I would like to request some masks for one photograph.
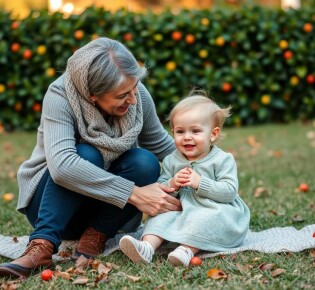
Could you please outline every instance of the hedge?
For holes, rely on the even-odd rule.
[[[145,14],[129,12],[123,9],[113,13],[100,8],[89,7],[80,15],[66,15],[58,12],[51,14],[46,10],[32,11],[28,17],[22,20],[14,19],[9,12],[0,11],[0,68],[0,125],[8,130],[16,128],[25,130],[37,128],[39,122],[42,99],[49,84],[61,74],[65,68],[67,59],[76,49],[98,36],[107,36],[121,41],[128,46],[140,62],[145,63],[151,73],[145,82],[155,101],[159,116],[163,119],[171,107],[194,86],[204,88],[222,107],[231,104],[233,108],[233,117],[229,120],[228,125],[241,125],[271,122],[285,122],[298,119],[309,119],[315,115],[315,8],[283,11],[259,7],[245,7],[238,10],[181,10],[176,16],[167,10],[160,14],[154,14],[149,12]]]

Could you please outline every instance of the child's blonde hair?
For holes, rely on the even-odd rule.
[[[213,100],[209,98],[204,90],[194,89],[188,94],[188,96],[183,98],[179,103],[177,103],[171,111],[168,119],[169,119],[171,129],[173,129],[173,120],[175,115],[179,112],[185,112],[195,108],[199,106],[200,118],[207,118],[211,124],[212,129],[216,127],[219,127],[221,132],[223,125],[226,119],[231,115],[230,111],[231,109],[231,105],[226,108],[220,108]],[[212,143],[215,143],[223,138],[224,134],[221,133],[219,137]]]

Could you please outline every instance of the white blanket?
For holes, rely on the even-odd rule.
[[[298,252],[308,249],[315,248],[315,224],[306,226],[299,230],[293,227],[280,227],[272,228],[257,232],[249,231],[247,236],[242,245],[232,248],[227,251],[214,253],[210,252],[202,252],[198,255],[202,258],[213,257],[211,256],[232,254],[249,250],[267,253],[292,252]],[[28,236],[13,237],[0,235],[0,255],[9,258],[14,259],[18,257],[23,253],[28,242]],[[120,239],[124,234],[118,234],[113,238],[108,240],[106,244],[104,255],[106,256],[119,249],[118,243]],[[77,241],[64,241],[60,247],[60,251],[68,248],[75,248]],[[142,226],[136,232],[128,233],[139,239],[142,231]],[[169,243],[160,248],[161,251],[168,249],[174,248],[175,244]],[[60,257],[54,254],[54,259],[58,260]]]

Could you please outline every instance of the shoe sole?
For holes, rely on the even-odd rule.
[[[122,238],[119,243],[119,246],[123,253],[135,263],[148,263],[148,262],[144,260],[137,250],[136,247],[132,241],[126,237],[127,238]]]
[[[35,274],[45,269],[52,269],[53,267],[53,263],[47,266],[40,266],[29,270],[29,272],[27,271],[23,272],[25,273],[20,272],[16,269],[8,267],[0,267],[0,276],[1,278],[8,277],[15,277],[25,279],[32,275],[33,274]]]
[[[174,256],[168,256],[168,260],[171,264],[175,266],[179,266],[183,265],[184,267],[184,265],[179,259]]]

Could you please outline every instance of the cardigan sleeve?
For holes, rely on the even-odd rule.
[[[195,195],[211,199],[217,202],[225,203],[229,203],[233,201],[236,197],[238,192],[238,185],[237,170],[236,163],[232,154],[226,153],[224,156],[220,155],[221,157],[220,163],[214,167],[215,180],[204,175],[201,176],[201,180],[198,188]]]
[[[123,208],[127,202],[130,195],[134,187],[134,183],[123,178],[112,174],[103,169],[96,166],[80,157],[76,152],[75,123],[73,113],[66,98],[63,97],[61,88],[56,87],[51,87],[44,99],[42,116],[45,154],[47,165],[52,178],[54,182],[61,186],[84,195],[110,203],[118,207]]]

